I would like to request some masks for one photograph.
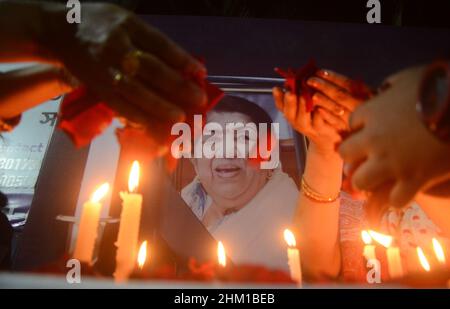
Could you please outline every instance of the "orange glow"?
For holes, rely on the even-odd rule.
[[[90,202],[98,203],[101,199],[105,197],[109,190],[109,185],[108,183],[104,183],[96,189],[96,190],[92,195],[90,200],[92,201]]]
[[[296,247],[296,240],[294,235],[289,229],[285,229],[284,232],[284,238],[286,242],[289,247]]]
[[[392,243],[392,236],[386,235],[370,230],[368,232],[372,239],[374,240],[386,248],[390,247],[390,246]]]
[[[372,238],[369,233],[365,230],[364,229],[361,233],[361,236],[363,241],[366,245],[370,245],[372,242]]]
[[[137,260],[139,268],[142,269],[146,261],[147,257],[147,241],[143,241],[140,247],[138,254],[138,258]]]
[[[225,249],[222,242],[220,240],[218,243],[217,249],[218,263],[223,267],[227,266],[226,265],[226,254]]]
[[[128,186],[129,192],[134,192],[137,188],[139,184],[140,168],[139,163],[138,161],[134,161],[132,165],[131,170],[129,175]]]
[[[420,247],[417,247],[416,249],[419,260],[421,265],[425,271],[429,272],[430,270],[430,265],[423,251]]]
[[[444,251],[441,245],[436,238],[433,238],[432,241],[435,254],[438,260],[441,264],[445,264],[446,262]]]

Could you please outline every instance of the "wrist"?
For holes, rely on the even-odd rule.
[[[328,161],[335,161],[338,163],[342,163],[342,159],[339,154],[335,149],[329,148],[320,147],[318,146],[314,143],[310,143],[309,147],[308,148],[308,155],[310,155],[316,157],[321,158]]]
[[[340,191],[342,181],[343,161],[337,152],[333,151],[325,151],[321,148],[317,149],[315,144],[311,143],[307,154],[305,170],[303,177],[308,184],[314,191],[323,196],[329,197],[334,196]]]

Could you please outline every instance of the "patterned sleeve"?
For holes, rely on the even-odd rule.
[[[342,192],[340,196],[339,232],[341,253],[341,279],[347,282],[363,282],[365,279],[365,267],[363,257],[362,259],[363,246],[360,235],[361,231],[365,227],[364,202],[362,201],[353,199],[349,194]]]

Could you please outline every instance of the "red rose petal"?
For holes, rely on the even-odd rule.
[[[90,143],[95,137],[103,132],[111,123],[115,114],[106,104],[98,101],[88,93],[87,89],[83,86],[81,86],[68,95],[66,95],[61,105],[59,128],[67,133],[77,147],[81,147]]]
[[[311,77],[316,73],[318,69],[316,65],[315,60],[310,59],[307,64],[299,69],[295,69],[289,68],[286,70],[278,68],[275,68],[275,71],[283,77],[285,78],[284,87],[289,91],[294,93],[298,96],[302,96],[306,103],[306,108],[307,112],[311,112],[313,109],[313,104],[312,97],[315,91],[314,89],[307,84],[307,80]]]

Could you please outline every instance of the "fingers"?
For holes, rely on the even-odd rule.
[[[317,92],[312,97],[315,106],[320,106],[328,110],[338,116],[343,117],[345,120],[344,116],[347,117],[349,116],[349,113],[340,105],[321,93]]]
[[[308,78],[307,84],[312,87],[321,92],[332,100],[338,103],[346,108],[351,111],[352,111],[360,104],[360,100],[355,99],[349,92],[342,88],[328,81],[321,78],[316,77]]]
[[[340,117],[336,115],[321,107],[320,106],[317,110],[324,120],[332,126],[338,131],[348,131],[348,127],[346,122]]]
[[[355,164],[362,161],[366,159],[368,149],[365,142],[365,137],[363,132],[356,132],[350,136],[342,142],[338,149],[340,154],[344,161],[350,164]]]
[[[387,182],[379,187],[370,194],[367,201],[365,205],[367,217],[371,226],[378,226],[380,223],[382,215],[384,214],[389,207],[389,195],[392,189],[393,183],[391,182]]]
[[[420,183],[416,180],[412,179],[408,179],[397,182],[390,193],[389,198],[389,202],[392,206],[400,208],[405,206],[414,198],[415,194],[419,191],[420,187]]]
[[[272,92],[276,106],[279,111],[283,112],[284,106],[284,93],[281,88],[277,87],[272,88]]]
[[[200,62],[196,60],[185,51],[166,36],[137,17],[134,17],[129,20],[130,33],[133,43],[144,51],[154,55],[178,71],[179,70],[190,73],[196,73],[200,72],[206,75],[206,69]]]
[[[290,92],[284,93],[280,88],[276,87],[273,90],[273,94],[275,102],[276,107],[281,111],[286,119],[292,126],[296,130],[304,134],[308,133],[311,128],[311,113],[306,112],[306,102],[302,97],[298,97],[294,94]]]
[[[117,87],[117,92],[128,102],[128,105],[133,105],[141,114],[145,115],[147,125],[150,120],[155,120],[172,123],[183,121],[185,116],[182,110],[178,107],[162,98],[146,88],[141,84],[125,76]]]
[[[101,96],[104,98],[106,104],[118,113],[118,115],[126,119],[131,122],[144,125],[148,123],[149,119],[141,109],[131,104],[121,97],[116,94],[110,93],[105,93]]]
[[[287,120],[292,123],[295,123],[297,116],[298,109],[299,105],[298,103],[297,96],[291,92],[287,92],[285,96],[284,97],[284,105],[283,112]]]
[[[379,186],[384,183],[387,178],[388,173],[387,168],[385,162],[378,160],[373,159],[369,159],[364,162],[353,172],[352,179],[352,187],[358,190],[367,191],[371,191]]]
[[[148,85],[160,92],[166,97],[181,106],[202,106],[206,104],[207,100],[206,96],[202,89],[192,82],[185,79],[173,69],[151,54],[143,53],[140,57],[140,68],[138,74],[141,79]]]
[[[352,85],[353,81],[352,80],[345,76],[330,70],[321,69],[315,74],[317,75],[323,79],[335,84],[340,87],[348,91],[349,93],[352,89]]]
[[[312,116],[311,125],[310,125],[312,130],[316,132],[320,132],[320,135],[325,136],[326,136],[326,140],[322,140],[322,146],[324,142],[330,144],[330,148],[334,150],[334,144],[338,143],[342,140],[336,130],[336,128],[332,126],[325,120],[320,112],[314,112]]]
[[[299,97],[297,106],[296,117],[293,123],[295,124],[294,127],[300,131],[302,133],[306,135],[311,131],[312,126],[312,122],[311,113],[307,111],[306,102],[304,98],[303,97]],[[292,96],[297,97],[295,95],[291,94]]]
[[[367,105],[362,105],[357,108],[354,112],[350,114],[348,121],[348,123],[350,130],[355,131],[359,130],[360,129],[365,125],[366,119],[366,113]]]

